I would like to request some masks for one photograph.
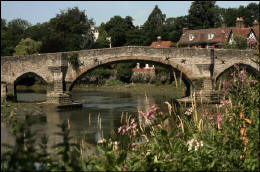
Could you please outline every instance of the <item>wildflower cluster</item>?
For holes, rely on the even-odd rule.
[[[258,41],[254,38],[247,38],[247,44],[252,48],[256,48],[257,42]]]
[[[146,119],[150,120],[154,119],[154,117],[156,114],[158,107],[155,105],[154,105],[150,108],[152,109],[149,109],[146,113],[142,112],[139,113]]]
[[[223,98],[220,98],[220,103],[219,108],[221,108],[225,106],[226,105],[230,105],[231,104],[231,100],[230,99],[226,100],[225,100],[224,96]]]
[[[124,134],[135,137],[137,133],[138,129],[137,128],[137,124],[134,117],[133,119],[132,117],[130,125],[126,124],[127,125],[123,125],[118,128],[118,133],[121,133],[122,135],[126,135]]]
[[[203,147],[203,141],[198,141],[194,139],[192,139],[187,142],[188,147],[188,151],[192,150],[194,146],[194,150],[196,151],[200,148],[198,147]]]
[[[224,115],[223,114],[219,112],[219,113],[216,114],[218,115],[211,115],[207,112],[205,112],[202,116],[202,117],[207,119],[207,120],[211,121],[211,124],[214,125],[218,125],[219,129],[221,127],[221,123],[223,120]]]

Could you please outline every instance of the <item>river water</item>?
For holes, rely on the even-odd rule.
[[[139,111],[145,111],[154,104],[158,105],[161,111],[167,111],[167,105],[163,102],[176,98],[183,97],[185,90],[179,89],[169,86],[138,85],[140,86],[133,86],[128,88],[124,86],[103,88],[95,88],[75,89],[72,93],[73,100],[83,103],[83,108],[79,109],[58,111],[51,105],[47,105],[38,102],[46,100],[46,94],[38,92],[18,92],[17,97],[18,103],[16,103],[14,109],[21,114],[35,116],[35,123],[32,127],[33,131],[38,131],[37,137],[45,133],[49,138],[49,145],[53,145],[61,142],[61,137],[56,135],[55,133],[60,132],[60,128],[56,126],[64,121],[69,121],[71,134],[74,138],[84,138],[87,143],[95,145],[101,137],[108,138],[114,133],[121,124],[121,115],[129,115],[137,117]],[[1,143],[11,143],[14,141],[11,134],[10,130],[6,127],[5,123],[1,122]]]

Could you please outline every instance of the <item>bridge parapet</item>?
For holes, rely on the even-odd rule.
[[[132,60],[141,61],[148,61],[156,63],[160,63],[168,65],[180,71],[191,81],[191,85],[197,90],[213,90],[212,84],[215,78],[221,74],[224,70],[237,63],[241,63],[249,65],[258,71],[259,71],[259,66],[249,59],[256,58],[253,50],[232,50],[216,49],[212,50],[208,49],[171,48],[155,48],[144,46],[124,46],[124,47],[84,50],[78,51],[37,54],[22,56],[11,56],[1,57],[1,80],[6,86],[8,92],[14,90],[15,93],[15,81],[21,76],[27,73],[34,73],[43,78],[48,83],[47,88],[48,95],[56,95],[49,97],[54,97],[58,95],[64,96],[66,100],[68,96],[63,93],[69,88],[65,86],[68,83],[72,83],[82,74],[96,67],[109,63]],[[67,55],[72,52],[77,53],[81,64],[78,70],[73,69],[72,65],[67,61]],[[55,101],[60,102],[60,98],[55,98]]]

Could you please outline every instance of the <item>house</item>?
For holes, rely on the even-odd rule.
[[[239,18],[237,18],[237,22],[236,27],[229,27],[230,31],[227,42],[229,43],[227,44],[233,44],[235,43],[234,39],[234,35],[238,35],[246,39],[255,39],[256,41],[256,37],[259,36],[259,25],[257,21],[258,20],[254,20],[253,25],[253,27],[249,27],[245,28],[243,23],[239,23],[244,21],[242,17]]]
[[[92,35],[93,33],[94,42],[96,42],[99,36],[99,32],[97,28],[92,26],[91,29]]]
[[[157,41],[151,43],[150,47],[157,48],[168,48],[174,45],[171,41],[163,41],[161,40],[161,36],[158,36],[157,39]]]
[[[192,30],[188,30],[187,28],[183,28],[183,33],[180,40],[179,40],[177,44],[179,47],[192,48],[217,48],[221,46],[222,44],[227,42],[227,40],[230,30],[226,28],[214,28],[206,29]]]
[[[147,64],[143,63],[137,63],[136,67],[134,68],[133,69],[133,75],[137,75],[141,74],[144,75],[144,73],[148,74],[152,76],[156,76],[155,69],[154,65],[150,65],[146,63]],[[158,36],[157,39],[157,41],[151,43],[150,47],[157,48],[168,48],[174,45],[175,44],[170,41],[163,41],[161,40],[161,36]]]
[[[255,19],[253,27],[244,28],[243,18],[241,17],[236,19],[236,27],[227,27],[223,26],[218,28],[200,29],[196,30],[189,30],[186,28],[183,29],[183,33],[180,39],[177,44],[179,47],[194,48],[219,48],[224,44],[231,44],[235,43],[234,40],[234,35],[239,35],[245,38],[251,38],[255,39],[258,34],[259,36],[259,25],[257,21]]]

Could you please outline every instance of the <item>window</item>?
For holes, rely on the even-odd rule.
[[[208,35],[208,39],[213,39],[214,35],[213,33],[209,33]]]
[[[192,41],[195,37],[193,34],[189,34],[189,40]]]

